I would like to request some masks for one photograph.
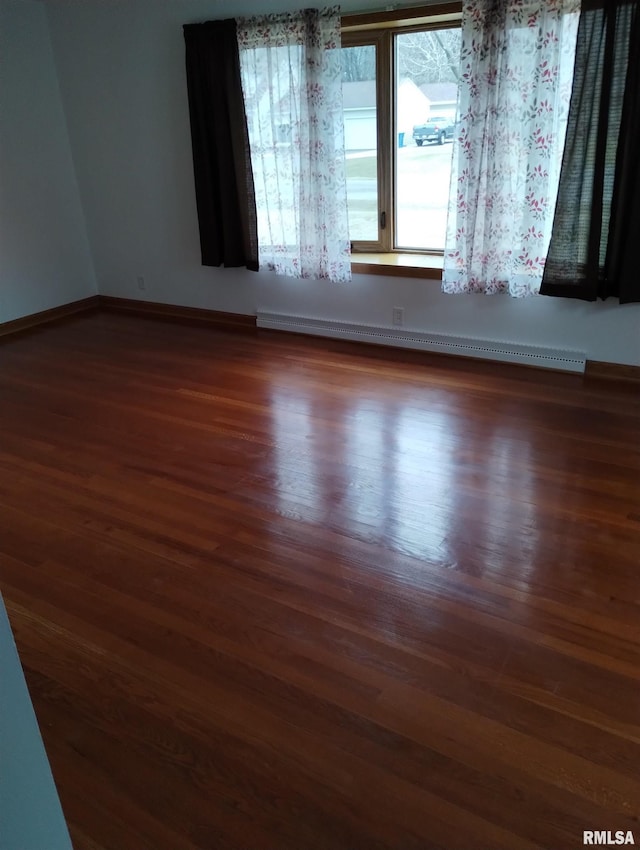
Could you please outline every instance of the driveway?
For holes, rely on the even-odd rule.
[[[400,247],[443,249],[444,245],[451,164],[452,143],[442,145],[412,146],[397,149],[397,178],[396,182],[397,206],[397,242]],[[375,151],[347,153],[347,184],[351,235],[352,239],[377,239],[377,188]]]

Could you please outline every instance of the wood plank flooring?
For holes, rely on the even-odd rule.
[[[0,583],[76,850],[574,850],[583,846],[583,830],[630,830],[640,845],[640,403],[638,387],[522,368],[422,356],[273,334],[249,336],[115,315],[96,314],[4,341],[0,346]]]

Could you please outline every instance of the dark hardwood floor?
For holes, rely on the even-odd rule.
[[[253,336],[98,313],[7,340],[0,345],[0,583],[76,850],[437,850],[578,850],[585,830],[630,830],[640,845],[640,401],[637,387],[514,367],[379,350],[273,334]]]

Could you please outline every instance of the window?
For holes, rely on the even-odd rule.
[[[458,2],[443,5],[399,10],[393,12],[346,16],[342,20],[342,69],[349,225],[353,252],[402,252],[443,255],[459,74],[461,6]]]

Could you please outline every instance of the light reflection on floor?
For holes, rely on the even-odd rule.
[[[322,410],[313,409],[310,397],[292,388],[274,387],[271,399],[273,450],[273,487],[279,499],[279,513],[309,523],[332,527],[352,537],[384,544],[387,548],[452,568],[469,558],[464,542],[471,539],[476,552],[486,550],[488,569],[497,570],[514,562],[503,540],[513,541],[512,526],[517,525],[522,531],[518,561],[525,573],[535,556],[536,528],[535,486],[529,466],[530,448],[526,440],[488,419],[481,445],[465,443],[464,422],[459,409],[448,409],[444,392],[438,392],[437,404],[428,407],[429,398],[415,401],[339,397],[332,406],[331,423],[324,427]]]

